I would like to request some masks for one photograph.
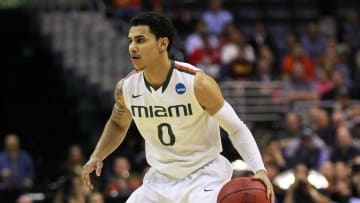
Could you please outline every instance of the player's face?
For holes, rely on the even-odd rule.
[[[129,31],[128,37],[129,45],[129,52],[132,63],[136,70],[144,70],[147,66],[151,66],[152,63],[158,59],[159,55],[159,50],[158,41],[153,33],[151,33],[149,27],[145,25],[141,25],[137,26],[132,26]]]

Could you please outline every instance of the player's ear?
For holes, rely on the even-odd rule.
[[[159,45],[158,43],[159,47],[159,50],[162,51],[166,51],[169,43],[169,41],[167,37],[163,37],[159,39]]]

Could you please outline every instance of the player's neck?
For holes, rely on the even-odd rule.
[[[156,89],[160,88],[165,81],[166,79],[171,66],[171,60],[166,57],[162,60],[160,60],[153,64],[149,67],[144,70],[144,74],[147,82],[155,89]]]

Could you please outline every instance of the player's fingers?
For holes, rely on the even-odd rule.
[[[274,203],[274,194],[273,189],[271,185],[269,185],[267,189],[267,197],[270,198],[272,203]]]
[[[266,181],[266,184],[265,182],[267,189],[267,198],[270,198],[272,203],[274,203],[274,193],[272,184],[268,181]]]
[[[267,180],[262,180],[265,184],[267,189],[266,193],[267,191],[267,198],[271,198],[272,200],[273,196],[273,188],[271,183]]]
[[[101,173],[103,166],[103,162],[102,161],[98,161],[96,167],[96,175],[99,176],[101,175]]]
[[[90,179],[89,175],[87,175],[83,177],[83,180],[85,184],[88,188],[92,190],[93,188],[93,186]]]
[[[254,177],[252,178],[260,181],[264,183],[262,184],[264,184],[266,188],[266,192],[268,200],[270,197],[272,202],[273,203],[274,201],[274,194],[272,185],[269,179],[267,178],[265,178],[260,175],[255,174],[257,175],[253,176]]]
[[[93,170],[88,167],[89,166],[84,166],[83,170],[82,171],[82,178],[83,182],[86,186],[87,187],[92,190],[93,188],[93,186],[90,179],[90,175],[89,175]]]

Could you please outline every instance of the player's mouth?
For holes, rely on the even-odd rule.
[[[136,55],[132,55],[131,57],[131,61],[134,63],[138,62],[140,60],[140,56]]]

